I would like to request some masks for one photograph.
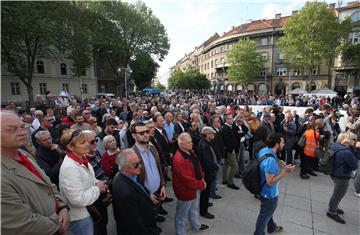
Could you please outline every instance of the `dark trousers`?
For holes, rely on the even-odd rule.
[[[213,181],[206,181],[206,183],[207,187],[202,191],[201,190],[200,197],[200,215],[206,215],[204,214],[208,213],[208,206],[210,193],[211,187],[211,185]]]
[[[304,155],[306,154],[301,154],[301,159],[300,170],[302,174],[306,174],[310,172],[314,169],[316,163],[316,159],[315,157],[311,157]]]
[[[99,223],[95,224],[94,225],[94,235],[107,235],[107,230],[108,216],[107,205],[101,201],[102,197],[100,195],[100,198],[96,201],[95,201],[94,205],[98,210],[100,213],[102,218],[101,219]]]
[[[334,183],[334,188],[332,196],[329,202],[329,212],[335,214],[336,214],[339,205],[341,200],[342,200],[346,193],[349,183],[349,179],[342,179],[338,178],[331,176],[333,177],[331,177]]]
[[[267,229],[269,233],[274,232],[277,226],[273,219],[273,215],[276,209],[278,201],[278,197],[268,199],[261,197],[261,205],[259,214],[256,223],[256,228],[254,234],[255,235],[264,235],[265,233],[265,228],[267,225]]]

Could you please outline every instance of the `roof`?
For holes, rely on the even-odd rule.
[[[233,28],[229,31],[224,34],[223,37],[225,36],[234,35],[232,34],[244,33],[259,30],[271,28],[283,27],[283,26],[290,16],[286,16],[278,19],[264,19],[252,21],[250,23],[246,23]]]
[[[217,39],[221,37],[218,35],[220,34],[216,33],[200,45],[200,47],[203,46],[205,47],[210,44]]]
[[[340,10],[344,10],[353,8],[360,7],[360,1],[355,1],[351,2],[348,2],[346,6],[342,7],[340,7]]]

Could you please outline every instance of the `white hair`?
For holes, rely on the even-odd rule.
[[[51,135],[50,134],[50,132],[46,130],[42,130],[44,131],[40,131],[35,134],[35,138],[38,140],[43,136],[47,134]]]
[[[132,155],[133,154],[137,155],[136,154],[133,149],[128,148],[123,150],[117,155],[116,162],[118,164],[118,168],[120,171],[125,167],[127,166],[128,162],[128,157]]]

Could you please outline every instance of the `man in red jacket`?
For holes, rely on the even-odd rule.
[[[188,133],[182,133],[178,138],[178,143],[179,147],[173,159],[172,172],[173,180],[172,182],[174,191],[177,198],[177,202],[175,216],[175,227],[177,235],[186,235],[185,226],[187,218],[189,218],[191,226],[193,230],[203,231],[207,230],[209,226],[199,223],[199,204],[200,192],[206,188],[206,183],[204,179],[204,174],[201,168],[199,160],[192,150],[193,145],[191,137]]]

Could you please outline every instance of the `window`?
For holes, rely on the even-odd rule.
[[[266,74],[265,70],[263,71],[261,71],[260,74],[261,77],[265,77],[265,72]]]
[[[207,66],[208,70],[210,67],[210,63],[208,61]]]
[[[220,52],[223,52],[224,51],[224,47],[222,47],[224,46],[220,47]]]
[[[278,59],[281,60],[285,59],[284,58],[284,54],[283,53],[279,53],[278,55]]]
[[[68,83],[64,83],[62,84],[63,90],[64,91],[70,92],[69,91],[69,87]]]
[[[287,72],[287,68],[285,67],[278,67],[276,71],[277,71],[277,75],[280,76],[286,76]]]
[[[40,93],[41,95],[45,95],[45,94],[47,90],[47,84],[45,83],[39,83]]]
[[[221,58],[220,60],[221,64],[225,63],[225,62],[224,58]]]
[[[211,61],[211,68],[213,68],[213,61]]]
[[[228,47],[229,51],[232,47],[232,44],[231,43]]]
[[[87,84],[82,84],[81,86],[82,92],[83,94],[87,94],[88,92],[87,88]]]
[[[295,69],[294,72],[294,76],[297,76],[302,75],[302,71],[299,69]]]
[[[215,60],[215,65],[219,64],[218,63],[218,60],[216,58]]]
[[[353,44],[359,44],[360,42],[360,32],[351,32],[349,36],[349,41]]]
[[[360,21],[360,11],[358,11],[354,13],[351,15],[351,22],[355,22]]]
[[[206,71],[207,68],[207,64],[205,62],[204,67]]]
[[[44,72],[44,65],[43,61],[37,61],[36,66],[37,64],[37,73],[39,73],[44,74],[45,70]]]
[[[105,93],[106,89],[105,88],[105,84],[101,84],[99,88],[99,93]]]
[[[80,70],[80,75],[82,76],[86,76],[86,70],[87,69],[83,68],[81,69]]]
[[[267,46],[268,44],[268,39],[266,38],[261,38],[261,43],[260,41],[261,46]]]
[[[312,68],[312,75],[318,75],[319,73],[318,72],[318,68],[314,68],[313,70]]]
[[[61,63],[60,65],[60,69],[61,75],[67,75],[67,67],[65,63]]]
[[[266,61],[267,59],[267,53],[266,52],[261,54],[262,58],[262,59]]]
[[[20,86],[18,82],[11,82],[11,91],[12,95],[20,95]]]

